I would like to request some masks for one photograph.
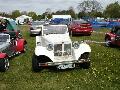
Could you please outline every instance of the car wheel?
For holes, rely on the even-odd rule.
[[[112,46],[111,45],[111,40],[108,38],[106,38],[105,41],[106,43],[104,44],[108,47]]]
[[[9,62],[8,58],[4,58],[6,59],[1,59],[0,62],[0,71],[5,72],[7,69],[8,71],[10,64],[9,66]]]
[[[32,58],[32,69],[33,71],[38,72],[43,69],[42,68],[42,67],[39,66],[39,62],[37,56],[34,54]]]
[[[85,62],[80,64],[80,65],[83,69],[87,69],[90,68],[90,61],[88,61],[89,57],[89,53],[86,53],[82,54],[79,60],[81,59],[85,59],[87,61]]]
[[[82,63],[81,66],[83,69],[89,69],[90,67],[90,62],[84,62],[86,63]]]

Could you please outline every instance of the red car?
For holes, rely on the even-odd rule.
[[[70,35],[71,34],[78,34],[87,35],[91,35],[92,31],[93,33],[93,29],[91,25],[91,23],[90,25],[87,21],[81,20],[75,20],[71,23],[70,23],[68,27]]]
[[[105,38],[106,46],[112,46],[113,45],[120,46],[120,26],[116,26],[112,28],[111,31],[111,32],[105,34]]]
[[[26,44],[27,44],[26,40],[22,38],[10,39],[10,35],[9,34],[1,33],[0,34],[0,71],[4,72],[9,69],[10,64],[9,63],[9,59],[14,56],[18,54],[22,53],[26,51]]]

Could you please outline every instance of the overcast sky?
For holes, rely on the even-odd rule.
[[[85,0],[18,0],[20,1],[16,0],[0,0],[0,12],[11,12],[13,10],[28,11],[34,11],[38,14],[42,14],[41,13],[45,12],[46,8],[51,8],[52,11],[61,10],[65,9],[63,10],[65,10],[69,8],[71,6],[73,6],[76,10],[76,8],[78,4],[79,3]],[[96,0],[101,3],[101,5],[105,8],[107,5],[116,1],[119,1],[120,3],[120,0]]]

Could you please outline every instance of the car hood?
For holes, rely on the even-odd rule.
[[[5,42],[0,42],[0,52],[1,52],[7,48],[10,44],[11,43]]]
[[[48,34],[50,35],[45,35],[44,38],[46,40],[50,43],[55,44],[59,44],[63,42],[67,43],[71,43],[71,40],[68,34]]]

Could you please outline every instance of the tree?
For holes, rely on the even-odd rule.
[[[22,11],[21,14],[22,15],[27,15],[27,12],[26,11]]]
[[[37,14],[34,12],[28,12],[28,16],[32,17],[33,20],[37,20]]]
[[[90,11],[89,16],[96,18],[97,17],[103,17],[103,13],[101,12],[97,12],[93,11],[95,12],[91,12]]]
[[[79,4],[77,7],[79,11],[80,12],[84,12],[88,13],[89,12],[96,11],[97,12],[102,10],[102,6],[101,5],[98,1],[94,0],[86,0],[80,3]]]
[[[14,10],[12,13],[12,18],[14,19],[20,16],[21,14],[19,10]]]
[[[73,6],[69,7],[68,12],[68,14],[70,14],[72,18],[77,18],[73,7],[71,7]]]
[[[39,20],[41,20],[42,16],[40,15],[38,15],[37,18]]]
[[[105,12],[104,10],[104,15],[105,17],[114,18],[120,18],[120,4],[117,2],[110,4],[107,6]]]
[[[79,12],[78,14],[78,18],[82,18],[86,16],[87,16],[85,12]]]
[[[49,19],[53,16],[51,14],[52,12],[50,8],[47,8],[45,12],[45,18],[47,19]]]

